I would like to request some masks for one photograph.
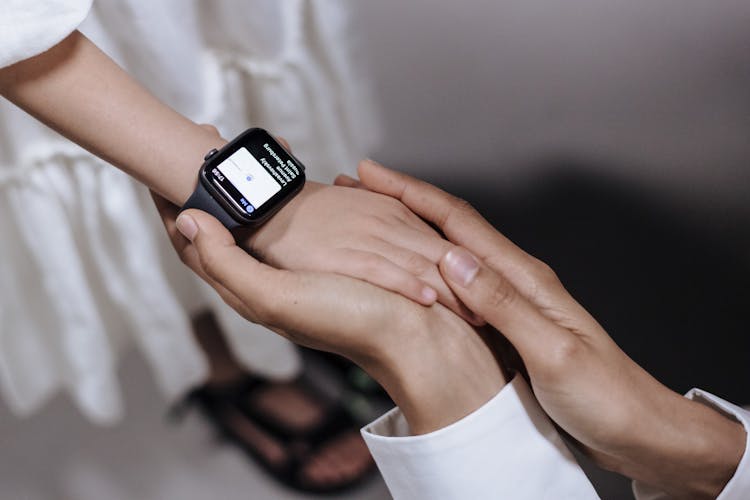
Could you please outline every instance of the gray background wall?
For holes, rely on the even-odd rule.
[[[750,296],[750,3],[745,0],[611,0],[603,3],[590,0],[468,0],[449,2],[418,0],[353,0],[362,61],[369,70],[384,128],[383,138],[372,157],[430,179],[470,200],[515,242],[551,263],[575,296],[598,318],[627,353],[672,388],[683,391],[696,384],[737,402],[750,403],[750,337],[747,324]],[[44,411],[27,420],[14,419],[0,401],[0,498],[48,499],[307,498],[285,492],[235,449],[218,445],[206,424],[193,413],[181,426],[164,419],[164,406],[141,359],[130,355],[121,369],[130,414],[116,429],[95,428],[83,420],[67,399],[58,397]],[[603,499],[631,498],[626,480],[590,469]],[[341,498],[373,499],[389,498],[378,478],[362,489]]]
[[[656,3],[648,0],[554,0],[370,1],[357,0],[357,27],[365,42],[364,57],[371,72],[385,127],[384,142],[372,154],[392,163],[434,175],[453,178],[458,173],[473,181],[515,184],[538,172],[539,166],[561,158],[576,159],[651,188],[714,205],[723,204],[746,208],[750,171],[750,2],[739,0],[664,0]]]
[[[373,158],[428,179],[468,199],[513,241],[553,265],[570,291],[596,316],[622,348],[657,378],[680,393],[696,385],[738,402],[750,404],[750,339],[747,318],[750,301],[750,2],[737,0],[609,0],[552,0],[357,1],[356,24],[384,128],[382,142],[372,152]],[[587,467],[604,499],[632,498],[628,480]]]

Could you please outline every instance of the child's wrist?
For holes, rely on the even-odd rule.
[[[204,157],[209,150],[221,148],[227,141],[221,137],[213,127],[191,123],[181,135],[181,144],[176,144],[171,147],[168,161],[173,165],[178,167],[179,175],[169,180],[169,184],[165,184],[158,189],[159,193],[177,205],[182,206],[192,194],[197,186],[198,178],[198,173]]]

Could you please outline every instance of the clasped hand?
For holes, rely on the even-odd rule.
[[[262,323],[299,344],[343,354],[362,366],[382,384],[400,406],[415,433],[438,429],[475,410],[497,393],[507,380],[482,336],[450,309],[476,322],[478,315],[504,335],[520,353],[538,402],[556,424],[571,436],[580,449],[602,466],[677,495],[716,496],[730,478],[743,453],[744,431],[740,425],[707,408],[684,398],[662,385],[624,354],[593,317],[569,294],[550,267],[517,247],[497,231],[468,204],[428,184],[364,160],[359,167],[359,181],[342,175],[335,181],[345,200],[366,192],[372,205],[398,210],[399,220],[428,221],[440,229],[447,239],[432,249],[420,248],[439,265],[440,279],[430,278],[433,284],[451,287],[438,295],[451,308],[421,300],[421,305],[402,296],[342,274],[347,273],[345,257],[334,267],[312,270],[303,263],[305,251],[298,251],[297,271],[280,270],[259,261],[237,246],[232,235],[208,214],[189,210],[177,220],[178,209],[157,198],[157,203],[173,243],[184,262],[217,290],[224,300],[250,321]],[[292,222],[284,229],[290,233],[325,231],[329,229]],[[281,242],[286,234],[279,230],[254,239]],[[335,227],[337,212],[320,214]],[[469,313],[454,298],[458,297],[475,314]],[[286,267],[290,261],[267,260]],[[435,233],[415,228],[434,238]],[[423,272],[432,266],[419,264]],[[272,252],[275,244],[265,243]],[[367,211],[370,207],[351,207]]]

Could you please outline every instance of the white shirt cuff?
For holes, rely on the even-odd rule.
[[[714,409],[728,417],[738,421],[742,424],[747,434],[744,454],[733,476],[722,491],[716,500],[741,500],[750,498],[750,411],[728,402],[714,395],[699,389],[695,388],[686,393],[686,398],[700,402]],[[659,500],[669,498],[666,494],[643,484],[634,481],[633,490],[637,500]]]
[[[407,422],[397,407],[363,429],[362,434],[394,499],[487,499],[506,498],[523,499],[566,498],[585,499],[598,498],[592,486],[533,395],[524,379],[517,374],[494,398],[468,416],[444,428],[425,435],[411,436]]]

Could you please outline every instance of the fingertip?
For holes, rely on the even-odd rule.
[[[376,161],[369,158],[365,158],[359,162],[358,169],[359,173],[365,172],[372,169],[386,169],[383,165]]]
[[[433,305],[437,301],[438,295],[437,291],[433,288],[429,286],[424,286],[419,294],[423,304],[428,306]]]
[[[384,168],[383,164],[371,158],[365,158],[364,160],[367,164],[375,167]]]
[[[206,212],[196,209],[189,209],[181,212],[180,216],[190,217],[195,224],[196,228],[192,238],[186,235],[185,237],[198,246],[212,245],[233,246],[237,244],[235,238],[232,234],[216,217]]]
[[[359,187],[359,182],[355,179],[345,174],[339,174],[334,181],[334,185],[338,186],[347,187]]]
[[[179,214],[176,220],[176,226],[179,232],[187,239],[192,242],[198,234],[199,228],[194,218],[188,213],[183,212]]]

